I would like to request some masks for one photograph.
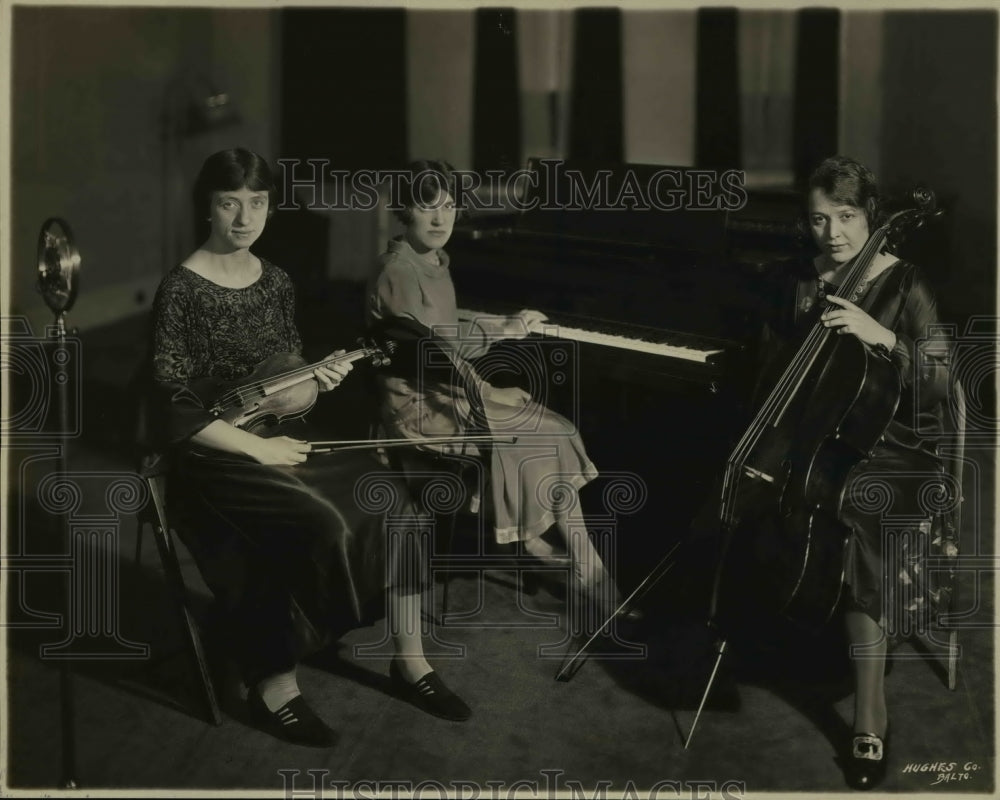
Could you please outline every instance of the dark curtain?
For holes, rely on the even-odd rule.
[[[332,168],[346,170],[392,168],[405,164],[407,150],[405,9],[296,8],[283,10],[282,15],[281,152],[284,158],[328,158]]]
[[[619,9],[582,9],[575,12],[575,26],[570,125],[569,156],[571,160],[610,163],[622,162],[624,158],[623,143],[623,111],[621,37],[621,15]]]
[[[737,10],[732,8],[699,9],[697,20],[696,95],[696,144],[695,163],[697,167],[739,168],[741,164],[741,118],[738,65]]]
[[[513,170],[521,167],[521,122],[517,54],[516,17],[513,9],[478,9],[476,13],[476,31],[474,81],[474,112],[473,159],[476,170],[496,169]]]
[[[804,9],[799,12],[793,109],[793,168],[796,187],[803,189],[811,172],[821,160],[837,153],[838,140],[839,90],[838,83],[839,63],[840,12],[834,9]]]

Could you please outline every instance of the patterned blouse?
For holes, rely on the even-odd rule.
[[[205,378],[232,381],[247,375],[265,358],[279,352],[301,353],[302,343],[294,321],[294,288],[285,271],[261,258],[262,274],[253,284],[242,288],[223,287],[180,265],[165,276],[158,288],[154,302],[154,380],[167,407],[165,411],[170,442],[175,443],[191,437],[214,419],[205,409],[204,404],[187,388],[190,381]]]

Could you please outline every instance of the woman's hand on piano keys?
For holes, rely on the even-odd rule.
[[[543,324],[547,318],[545,314],[536,310],[524,309],[506,319],[503,329],[504,338],[515,339],[521,339],[533,333],[541,332]]]

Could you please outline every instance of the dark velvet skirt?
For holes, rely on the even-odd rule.
[[[263,465],[248,457],[194,449],[175,453],[169,483],[171,513],[182,539],[191,552],[222,613],[228,648],[249,681],[291,669],[299,659],[353,628],[370,624],[383,615],[385,591],[412,593],[423,590],[426,580],[417,522],[404,482],[381,467],[370,451],[350,451],[310,456],[305,463],[289,467]],[[310,438],[303,428],[286,426],[272,433]]]
[[[955,570],[946,565],[958,555],[958,534],[953,523],[955,503],[954,492],[940,462],[926,453],[893,447],[880,447],[874,452],[872,458],[858,465],[848,480],[840,517],[852,529],[846,554],[845,587],[849,608],[862,611],[882,626],[890,639],[901,639],[926,631],[949,606]],[[927,568],[928,560],[942,567]]]
[[[877,448],[870,459],[859,462],[850,473],[845,485],[839,518],[849,529],[843,557],[844,579],[841,594],[842,610],[863,612],[879,624],[892,644],[935,629],[951,609],[959,550],[958,530],[956,525],[958,488],[939,460],[925,452],[892,445]],[[743,502],[746,508],[756,508],[750,494],[756,487],[765,488],[764,515],[743,520],[730,537],[727,550],[718,518],[721,483],[710,493],[711,500],[692,521],[689,541],[708,551],[718,548],[707,560],[713,571],[720,562],[724,565],[718,574],[705,570],[699,586],[717,584],[719,595],[715,611],[730,632],[743,629],[762,637],[757,621],[769,618],[785,601],[790,567],[799,568],[801,562],[785,558],[787,537],[799,535],[783,527],[774,514],[773,493],[761,484],[748,483]],[[790,553],[798,555],[800,542],[796,539]]]

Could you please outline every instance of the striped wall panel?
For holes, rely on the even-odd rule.
[[[836,150],[840,141],[855,143],[874,162],[878,134],[877,91],[870,79],[879,77],[880,14],[843,13],[834,10],[748,11],[726,8],[663,10],[586,8],[541,10],[489,8],[452,10],[352,9],[291,9],[284,12],[283,153],[332,157],[339,166],[385,166],[416,157],[440,156],[463,168],[512,168],[537,155],[662,164],[739,167],[781,178]],[[859,110],[866,110],[860,128],[844,122]],[[841,57],[841,50],[860,46],[861,57]]]

